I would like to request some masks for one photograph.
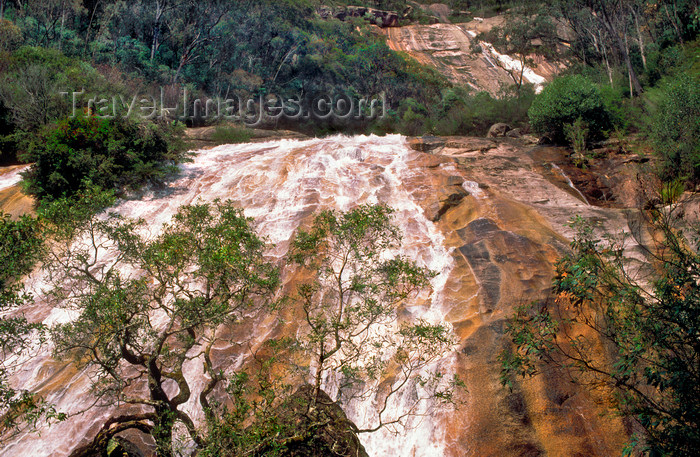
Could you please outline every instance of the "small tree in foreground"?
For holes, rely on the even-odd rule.
[[[111,438],[124,430],[136,429],[151,435],[156,441],[158,456],[174,456],[173,432],[177,424],[183,424],[193,442],[202,448],[207,443],[190,416],[181,408],[191,397],[190,382],[183,373],[183,363],[196,359],[201,360],[208,380],[199,398],[202,408],[208,409],[208,396],[223,379],[209,354],[218,337],[217,331],[223,324],[235,321],[258,300],[268,297],[278,286],[277,270],[262,258],[266,245],[254,232],[250,220],[229,202],[183,206],[157,236],[147,236],[143,221],[131,220],[112,214],[101,217],[93,216],[92,206],[104,206],[98,195],[88,195],[89,205],[60,200],[47,209],[47,215],[57,222],[49,234],[54,241],[47,267],[56,286],[53,293],[62,306],[77,311],[78,317],[71,322],[56,326],[52,331],[57,356],[73,356],[77,363],[94,370],[93,390],[98,400],[108,405],[121,404],[127,406],[104,424],[91,444],[73,454],[82,455],[103,451]]]
[[[616,409],[623,415],[634,418],[644,431],[640,448],[650,456],[692,456],[700,449],[700,286],[700,257],[697,253],[699,228],[686,235],[673,227],[670,216],[655,212],[654,228],[661,243],[655,248],[650,284],[640,283],[623,256],[623,245],[611,239],[602,241],[594,237],[592,228],[579,219],[574,223],[577,233],[572,244],[573,252],[559,261],[553,289],[555,300],[543,306],[535,303],[519,308],[508,329],[515,346],[502,354],[504,384],[512,383],[513,375],[533,376],[547,367],[564,366],[577,383],[602,387],[614,397]],[[630,453],[638,443],[636,438],[627,449]]]
[[[428,399],[450,402],[457,381],[444,379],[441,373],[430,369],[432,363],[452,349],[451,329],[422,321],[410,323],[397,323],[397,308],[407,299],[428,287],[434,273],[403,256],[393,255],[401,234],[391,222],[392,210],[384,206],[359,206],[345,213],[328,210],[319,213],[309,228],[298,231],[290,246],[290,260],[300,266],[293,277],[308,278],[296,284],[297,294],[288,297],[299,317],[299,327],[292,339],[268,341],[269,346],[256,355],[256,367],[232,376],[229,388],[231,401],[210,415],[210,441],[203,454],[208,457],[237,455],[347,457],[366,456],[357,437],[357,433],[372,432],[387,426],[402,426],[410,416],[417,414],[420,401]],[[361,430],[348,419],[343,411],[353,400],[374,398],[375,422]],[[410,388],[411,381],[417,383],[407,410],[397,412],[390,401]]]
[[[325,381],[335,374],[339,379],[338,398],[341,404],[374,395],[378,403],[376,423],[358,432],[370,432],[391,424],[402,424],[424,398],[418,395],[413,405],[403,412],[390,411],[388,407],[392,400],[413,378],[434,395],[449,399],[452,390],[438,390],[445,387],[440,373],[424,371],[431,363],[444,356],[451,348],[453,343],[450,329],[444,325],[424,322],[397,323],[397,307],[412,295],[428,287],[429,280],[437,274],[404,257],[392,254],[398,246],[400,231],[391,222],[392,210],[385,206],[359,206],[346,214],[328,210],[318,214],[309,230],[299,230],[291,246],[291,258],[313,279],[297,286],[298,299],[302,307],[304,323],[299,341],[301,348],[310,358],[311,382],[314,389],[308,410],[314,410]]]

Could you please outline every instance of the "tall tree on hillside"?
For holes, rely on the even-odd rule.
[[[574,22],[581,20],[581,16],[571,12],[583,12],[590,15],[591,22],[599,27],[603,33],[597,33],[598,38],[610,40],[611,47],[616,50],[624,63],[628,74],[631,95],[640,94],[643,90],[630,56],[629,38],[631,15],[627,0],[560,0],[552,4],[558,9],[559,14],[567,20],[575,31],[584,30],[579,23]],[[605,59],[609,58],[605,55]]]
[[[56,45],[60,50],[62,43],[62,39],[69,20],[76,15],[81,13],[82,9],[82,5],[80,0],[27,0],[22,6],[22,13],[31,16],[37,23],[34,38],[40,46],[50,47]]]
[[[187,0],[179,4],[176,11],[168,20],[168,27],[170,31],[170,43],[178,57],[178,63],[172,82],[177,82],[184,67],[199,60],[209,43],[217,39],[216,29],[228,12],[229,6],[225,0],[209,0],[203,1]]]

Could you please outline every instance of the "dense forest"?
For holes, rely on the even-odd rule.
[[[37,199],[37,217],[0,217],[0,311],[11,312],[31,301],[21,286],[22,277],[42,260],[64,284],[85,292],[72,297],[82,319],[51,329],[61,355],[80,355],[99,370],[99,395],[122,400],[129,371],[116,369],[123,362],[151,381],[149,398],[133,400],[153,410],[105,424],[81,456],[105,451],[117,433],[130,427],[152,435],[161,455],[173,455],[173,429],[179,421],[203,455],[284,455],[295,446],[303,452],[331,452],[321,437],[338,432],[328,425],[347,420],[332,408],[317,407],[299,432],[295,418],[279,413],[322,403],[321,376],[327,367],[326,341],[356,362],[363,350],[353,338],[392,313],[392,305],[427,286],[435,273],[402,258],[383,257],[400,237],[386,206],[361,207],[348,213],[324,212],[294,238],[289,262],[335,287],[330,260],[340,252],[355,265],[350,289],[361,298],[359,306],[332,316],[314,302],[319,283],[308,283],[297,298],[306,311],[310,332],[299,345],[320,360],[314,389],[303,399],[287,397],[282,407],[268,367],[228,381],[226,389],[236,401],[231,405],[210,404],[205,394],[199,400],[206,413],[206,430],[195,430],[191,418],[177,409],[190,398],[168,396],[161,386],[165,378],[180,384],[187,351],[223,322],[240,317],[253,300],[274,302],[280,272],[263,257],[265,242],[254,233],[251,221],[229,202],[184,206],[160,237],[143,237],[140,222],[95,214],[145,184],[161,184],[189,157],[182,133],[187,128],[213,124],[224,140],[243,141],[250,137],[245,115],[234,122],[204,115],[208,100],[237,99],[237,110],[262,111],[278,100],[294,100],[299,111],[311,110],[317,99],[381,101],[382,117],[371,103],[359,107],[358,116],[270,116],[254,126],[267,129],[291,129],[315,135],[346,133],[426,135],[484,135],[493,123],[504,122],[573,150],[572,160],[584,168],[593,143],[633,136],[640,150],[653,152],[652,173],[663,189],[656,205],[668,205],[685,190],[695,191],[700,183],[700,2],[694,0],[446,1],[452,23],[499,15],[504,21],[478,37],[521,63],[519,74],[495,96],[453,84],[439,72],[389,48],[382,20],[373,15],[322,18],[321,9],[359,6],[394,12],[399,26],[440,22],[427,6],[413,1],[227,0],[0,0],[0,163],[32,163],[24,178],[25,191]],[[667,249],[658,259],[660,279],[654,282],[655,309],[643,308],[643,287],[626,280],[615,245],[603,247],[583,224],[578,223],[572,254],[559,262],[554,290],[574,303],[617,304],[607,309],[609,338],[624,355],[609,377],[620,391],[618,411],[638,417],[645,433],[629,450],[654,455],[691,455],[698,442],[698,344],[697,249],[670,227],[668,215],[655,206],[650,213]],[[562,361],[553,355],[558,325],[574,325],[577,319],[555,324],[547,310],[523,307],[510,327],[516,349],[503,355],[504,382],[537,372],[533,359]],[[51,405],[6,384],[7,369],[0,367],[0,404],[6,429],[66,419]],[[147,279],[123,284],[118,272],[92,277],[89,252],[63,252],[56,249],[79,237],[103,237],[125,253],[118,262],[148,272]],[[423,323],[401,329],[399,349],[425,357],[419,363],[408,356],[401,362],[416,371],[452,343],[444,328]],[[0,317],[0,346],[5,353],[20,352],[48,338],[49,329],[20,317]],[[555,62],[562,71],[538,93],[523,78],[523,67],[536,65],[536,57]],[[183,120],[175,114],[140,116],[143,97],[195,113]],[[148,314],[156,308],[169,319],[169,334],[150,327]],[[225,383],[208,361],[209,392]],[[589,360],[573,355],[571,366],[598,369]],[[181,272],[197,271],[184,286],[172,267]],[[105,329],[98,339],[84,337],[93,329]],[[663,333],[653,318],[661,316],[667,324]],[[348,362],[351,376],[365,374]],[[450,401],[451,390],[434,393]],[[170,294],[176,296],[174,308],[165,303]],[[659,388],[657,397],[640,386]],[[251,380],[263,389],[251,393]],[[206,295],[194,291],[207,283]],[[357,444],[347,438],[348,450]]]

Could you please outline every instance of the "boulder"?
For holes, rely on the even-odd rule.
[[[445,23],[449,23],[449,17],[452,13],[451,8],[447,5],[443,3],[435,3],[425,7],[426,12],[427,12],[438,18],[441,22]]]
[[[487,136],[488,138],[505,137],[507,133],[511,130],[510,126],[504,123],[497,123],[492,125],[488,132]]]
[[[305,385],[298,389],[279,409],[278,417],[283,428],[296,429],[300,431],[305,428],[313,432],[306,438],[289,445],[287,451],[284,455],[291,457],[369,457],[357,435],[358,430],[356,425],[348,418],[342,408],[329,397],[325,392],[321,390],[316,406],[319,412],[318,422],[325,424],[315,429],[307,410],[309,405],[313,400],[315,389],[310,385]]]
[[[551,135],[546,134],[542,136],[541,136],[538,141],[537,144],[540,145],[550,145],[554,144],[554,140],[553,142]]]
[[[510,138],[521,138],[522,136],[522,132],[520,128],[517,128],[507,131],[506,136]]]
[[[428,153],[435,152],[444,148],[446,143],[445,140],[437,137],[429,136],[419,137],[410,139],[408,143],[409,147],[414,150]]]

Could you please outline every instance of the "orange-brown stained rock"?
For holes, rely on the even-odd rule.
[[[8,188],[0,190],[0,210],[16,218],[24,214],[34,214],[35,200],[31,197],[23,193],[19,184]]]
[[[627,228],[627,215],[619,210],[586,206],[567,186],[561,186],[527,147],[506,141],[473,148],[470,139],[450,139],[441,155],[407,151],[398,183],[381,173],[390,166],[394,156],[373,156],[373,148],[385,147],[392,140],[366,139],[361,160],[347,159],[354,152],[336,146],[333,139],[292,149],[284,156],[265,162],[267,152],[243,149],[237,154],[224,157],[233,163],[220,163],[215,150],[207,159],[218,167],[182,184],[184,194],[179,200],[187,202],[221,182],[228,182],[228,192],[246,207],[263,208],[262,215],[284,198],[277,183],[267,183],[266,175],[277,173],[280,181],[295,179],[294,186],[305,186],[288,205],[301,204],[292,214],[296,226],[309,224],[315,211],[335,203],[337,180],[366,179],[367,189],[349,185],[340,196],[352,198],[351,204],[364,202],[371,190],[389,205],[394,185],[401,187],[441,234],[453,261],[443,290],[442,307],[446,321],[452,323],[458,343],[455,359],[456,372],[466,383],[465,402],[453,411],[439,412],[431,419],[442,429],[447,456],[618,456],[626,436],[622,421],[609,414],[609,405],[599,402],[586,389],[571,385],[564,374],[552,370],[537,378],[517,383],[512,393],[500,386],[498,355],[507,344],[506,321],[519,304],[547,298],[556,259],[566,251],[571,232],[564,224],[576,213],[602,222],[607,231],[614,232]],[[261,313],[252,319],[223,329],[220,335],[230,342],[217,345],[212,356],[223,365],[238,363],[240,354],[265,353],[264,342],[269,338],[295,335],[302,316],[300,308],[290,303],[275,313]],[[330,174],[314,167],[308,173],[302,167],[308,156],[327,154],[326,147],[335,155],[330,164],[349,163],[351,172],[341,166]],[[42,385],[48,390],[74,382],[69,372],[49,368],[57,374]],[[232,178],[218,175],[226,165],[236,172],[254,160],[260,165],[249,174]],[[296,284],[308,278],[288,270],[284,277],[286,291],[292,293]],[[266,226],[273,230],[286,221],[275,218]],[[283,248],[274,255],[283,254],[289,239],[279,241]],[[406,309],[399,310],[403,319],[411,315]],[[313,163],[315,167],[325,166],[325,159]],[[227,197],[219,192],[207,197]],[[265,207],[264,198],[274,202]],[[89,435],[90,430],[75,428]]]

